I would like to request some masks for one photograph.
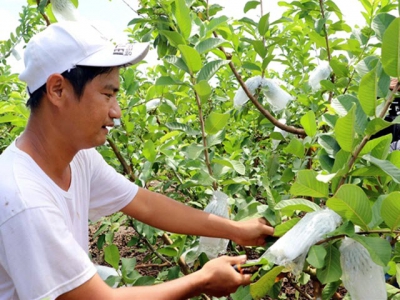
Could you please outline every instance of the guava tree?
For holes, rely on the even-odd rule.
[[[120,127],[112,131],[107,144],[99,149],[108,162],[138,184],[161,192],[200,209],[206,205],[213,191],[219,190],[230,196],[231,218],[237,221],[263,215],[276,229],[275,236],[284,236],[304,215],[327,207],[338,214],[342,220],[340,226],[311,247],[300,273],[297,277],[289,270],[266,262],[254,275],[254,284],[231,295],[232,299],[284,298],[283,283],[295,287],[304,299],[324,299],[339,298],[337,292],[344,280],[340,259],[344,237],[350,238],[365,248],[369,258],[386,273],[388,299],[398,299],[397,279],[399,275],[399,245],[397,241],[400,218],[400,151],[390,151],[393,134],[377,135],[399,120],[388,122],[385,118],[400,86],[395,82],[390,87],[391,79],[399,79],[399,35],[398,0],[362,0],[364,23],[352,28],[347,23],[335,1],[309,0],[278,2],[285,10],[281,17],[273,16],[261,1],[249,1],[242,4],[244,13],[256,13],[257,17],[246,17],[236,20],[222,14],[222,6],[198,0],[142,0],[126,29],[131,40],[151,43],[158,56],[158,64],[146,68],[146,63],[122,70],[120,102],[123,113]],[[154,280],[139,277],[132,260],[121,258],[113,242],[113,234],[123,223],[133,226],[146,246],[153,251],[152,261],[169,263],[156,280],[161,281],[183,276],[202,265],[207,258],[204,254],[195,257],[196,263],[189,268],[181,257],[182,253],[198,244],[197,239],[161,232],[117,214],[104,221],[98,233],[100,247],[105,247],[106,260],[117,269],[122,264],[121,282],[128,284],[152,284]],[[7,80],[1,82],[0,121],[7,138],[1,143],[1,150],[22,130],[26,114],[22,105],[26,95],[21,85],[5,64],[0,67]],[[46,22],[56,22],[47,1],[31,2],[22,13],[21,25],[15,35],[30,35]],[[231,243],[228,250],[232,254],[246,253],[257,259],[267,248],[242,248]],[[0,55],[6,57],[18,39],[12,36],[9,41],[2,42]],[[300,287],[306,284],[313,285],[312,296]],[[29,16],[38,23],[23,23]],[[27,26],[33,26],[30,31],[20,31]],[[157,237],[161,237],[164,244],[156,243]],[[361,259],[355,254],[354,261]]]

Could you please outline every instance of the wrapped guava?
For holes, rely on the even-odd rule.
[[[342,221],[342,218],[335,212],[327,208],[308,213],[293,227],[272,245],[262,256],[272,263],[279,265],[284,266],[290,270],[296,275],[300,273],[303,267],[306,256],[311,246],[325,237],[326,234],[336,229]]]
[[[385,276],[383,267],[373,262],[367,249],[358,242],[350,238],[344,238],[340,247],[340,260],[342,271],[342,282],[350,295],[352,300],[364,300],[387,299]]]

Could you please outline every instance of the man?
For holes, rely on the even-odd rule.
[[[88,219],[95,219],[120,211],[150,225],[170,232],[228,238],[242,245],[262,245],[265,237],[274,233],[262,218],[243,222],[236,222],[194,209],[156,193],[140,188],[125,178],[108,165],[94,148],[105,143],[109,125],[113,127],[113,120],[121,117],[121,111],[116,98],[119,87],[119,67],[136,63],[145,57],[149,45],[141,44],[111,45],[96,29],[87,24],[76,22],[65,22],[52,25],[31,39],[25,50],[25,69],[20,75],[21,80],[26,81],[30,97],[27,104],[32,111],[25,131],[0,155],[0,299],[142,299],[185,299],[204,293],[220,296],[234,292],[238,286],[249,284],[250,276],[236,273],[232,265],[242,263],[247,258],[224,256],[208,262],[201,270],[179,279],[153,286],[112,289],[102,281],[88,255]]]

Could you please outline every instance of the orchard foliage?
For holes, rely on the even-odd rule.
[[[254,284],[232,294],[232,299],[259,299],[267,295],[278,299],[283,276],[296,286],[312,281],[315,297],[330,299],[342,283],[339,250],[344,236],[353,238],[364,246],[375,263],[385,268],[389,299],[400,299],[396,286],[400,273],[400,245],[397,241],[400,223],[400,151],[389,152],[392,135],[370,138],[377,133],[400,120],[384,121],[399,85],[390,90],[390,78],[400,78],[400,24],[398,0],[361,0],[364,23],[350,28],[336,3],[330,0],[303,0],[278,2],[285,10],[279,18],[259,1],[240,2],[246,15],[238,20],[224,15],[220,5],[198,0],[140,0],[139,8],[126,27],[131,41],[149,42],[159,57],[155,66],[142,64],[122,70],[120,102],[123,113],[121,126],[112,130],[107,145],[98,148],[105,159],[119,171],[140,185],[160,192],[200,209],[205,207],[214,190],[220,190],[230,196],[231,218],[237,221],[262,215],[275,227],[277,236],[282,236],[305,214],[326,206],[340,215],[344,221],[340,227],[310,249],[302,275],[297,278],[280,267],[274,268],[267,263],[253,276]],[[104,220],[97,234],[99,247],[104,247],[106,260],[120,272],[120,277],[110,279],[125,284],[153,284],[154,278],[142,277],[134,269],[137,261],[120,257],[117,247],[113,243],[113,234],[123,225],[133,226],[140,236],[131,243],[142,243],[153,251],[146,259],[171,265],[158,275],[157,282],[182,276],[191,271],[179,257],[198,242],[195,238],[165,233],[117,214]],[[0,91],[1,151],[22,131],[28,114],[24,104],[27,97],[23,85],[11,71],[6,60],[15,45],[43,27],[44,22],[56,22],[47,1],[30,1],[21,11],[21,24],[7,41],[0,42]],[[281,111],[274,110],[267,98],[269,86],[261,86],[249,91],[244,82],[257,76],[273,80],[293,98]],[[332,72],[321,81],[319,90],[309,86],[310,73],[325,62],[329,63]],[[240,106],[234,106],[233,100],[239,88],[243,90],[250,101]],[[231,243],[229,250],[235,255],[247,251]],[[201,254],[192,270],[207,259]],[[156,244],[157,237],[162,237],[165,245]],[[261,255],[266,248],[252,249]]]

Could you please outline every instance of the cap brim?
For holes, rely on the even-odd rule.
[[[113,45],[107,46],[100,50],[87,57],[75,65],[82,66],[107,67],[122,66],[126,66],[135,64],[139,62],[144,59],[147,54],[149,50],[149,43],[136,43],[132,44],[127,44]]]

